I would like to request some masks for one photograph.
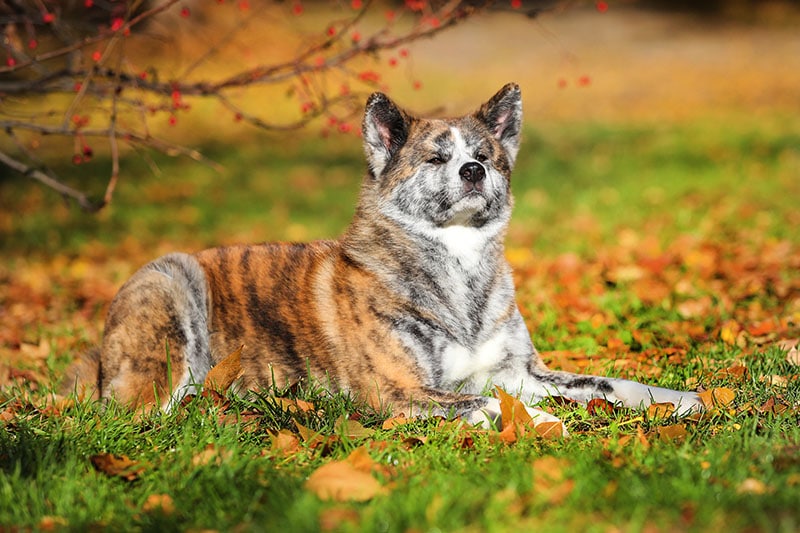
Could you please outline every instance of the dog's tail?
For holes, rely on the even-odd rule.
[[[65,396],[75,393],[78,398],[84,398],[99,399],[101,390],[100,385],[101,367],[100,348],[94,347],[82,355],[68,367],[59,389],[61,395]]]

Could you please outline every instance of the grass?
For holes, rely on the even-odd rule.
[[[796,531],[800,526],[800,430],[796,381],[784,387],[770,384],[797,374],[776,342],[800,337],[798,262],[800,128],[777,118],[757,121],[739,118],[729,124],[544,126],[528,132],[513,183],[518,203],[508,241],[509,257],[517,272],[519,302],[537,345],[556,363],[678,387],[728,387],[737,393],[733,404],[695,421],[652,418],[634,411],[590,412],[582,406],[545,403],[566,422],[573,438],[561,441],[528,437],[509,446],[492,433],[427,419],[383,430],[388,413],[374,413],[354,399],[329,395],[317,388],[269,391],[252,399],[201,397],[173,413],[141,416],[89,402],[55,403],[47,399],[50,382],[74,355],[98,339],[103,312],[112,292],[138,264],[171,249],[192,249],[228,242],[329,237],[339,233],[351,217],[363,164],[354,139],[206,150],[228,170],[222,174],[178,160],[159,158],[160,175],[152,175],[143,160],[130,159],[114,206],[96,218],[81,215],[48,195],[10,178],[0,179],[0,252],[8,261],[0,270],[0,302],[7,311],[0,369],[44,369],[37,379],[10,379],[0,391],[0,527],[30,529],[179,531],[194,530],[511,531],[546,528],[554,531],[665,530]],[[322,465],[341,459],[365,445],[384,493],[362,503],[322,501],[304,487],[307,477]],[[101,453],[125,454],[142,469],[131,481],[95,471],[89,457]],[[303,398],[316,406],[310,413],[284,411],[271,396]],[[289,430],[300,442],[286,452],[274,444],[277,431]],[[341,417],[349,417],[372,432],[356,437],[341,428]],[[50,344],[38,361],[21,357],[21,344],[40,346]],[[661,271],[643,268],[661,256],[669,260]],[[682,423],[686,434],[673,438],[661,433]],[[296,422],[323,437],[303,440]],[[157,505],[159,495],[168,495],[173,505]],[[723,371],[738,366],[747,367],[744,375]]]

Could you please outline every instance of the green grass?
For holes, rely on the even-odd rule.
[[[290,414],[278,408],[268,395],[223,403],[202,397],[173,413],[137,417],[116,407],[84,402],[47,410],[47,384],[7,386],[0,394],[0,528],[45,529],[51,522],[69,530],[263,530],[316,531],[339,516],[337,529],[357,531],[510,531],[546,529],[554,531],[663,530],[796,531],[800,526],[800,393],[797,386],[771,387],[762,377],[797,374],[775,342],[800,336],[798,294],[800,126],[779,120],[741,120],[726,124],[697,123],[679,126],[551,126],[528,131],[513,182],[517,200],[508,248],[532,250],[533,260],[519,262],[519,301],[539,349],[594,353],[593,360],[646,357],[661,373],[643,373],[641,379],[671,387],[729,387],[737,392],[733,407],[686,424],[686,438],[662,441],[657,434],[678,420],[651,420],[634,411],[592,415],[582,406],[549,404],[573,434],[566,441],[529,438],[508,446],[491,434],[429,420],[382,430],[387,413],[374,413],[354,400],[315,389],[280,391],[315,403],[316,414]],[[50,264],[59,256],[109,261],[108,276],[115,277],[119,264],[142,262],[165,248],[191,249],[240,240],[305,239],[336,236],[352,214],[363,165],[356,139],[207,149],[207,154],[227,167],[223,174],[176,159],[157,159],[161,174],[153,176],[144,161],[130,158],[113,207],[96,218],[83,215],[47,194],[8,176],[0,179],[0,212],[5,212],[0,251],[8,261],[2,280],[14,288],[29,283],[13,265]],[[304,488],[306,478],[321,465],[344,458],[358,446],[367,446],[386,492],[364,503],[325,503]],[[68,271],[52,272],[52,287],[67,304],[28,326],[28,338],[51,340],[48,367],[54,377],[87,341],[72,323],[72,314],[84,310],[95,323],[102,319],[102,306],[85,311]],[[673,287],[663,300],[649,301],[634,281],[608,279],[604,265],[613,260],[628,267],[647,253],[623,243],[630,236],[655,239],[660,250],[676,256],[664,274]],[[297,433],[295,421],[325,436],[339,436],[323,447],[304,442],[287,456],[272,449],[272,435],[282,428]],[[144,468],[131,482],[94,471],[89,457],[104,452],[126,455]],[[720,329],[733,320],[743,328],[766,319],[784,320],[763,338],[745,335],[743,343],[724,342]],[[575,485],[556,498],[534,463],[550,456],[563,460],[562,474]],[[712,245],[726,263],[707,275],[678,250],[684,240],[694,253]],[[375,433],[354,439],[337,428],[341,415],[354,418]],[[707,296],[712,303],[701,316],[682,317],[677,304]],[[769,248],[783,239],[792,249],[783,265],[765,259]],[[582,265],[570,283],[559,266],[564,254],[575,254]],[[171,496],[175,511],[146,510],[148,497],[163,494]],[[716,375],[719,370],[741,363],[749,369],[744,379]],[[790,407],[781,415],[757,410],[772,397]],[[87,186],[102,191],[102,161],[98,161],[89,181]],[[2,292],[2,305],[25,304],[24,294]],[[219,451],[219,460],[197,464],[207,446]],[[605,348],[613,336],[626,344],[621,354]],[[750,292],[745,276],[764,281]],[[676,360],[667,354],[675,346],[682,350]],[[607,374],[624,374],[609,364]]]

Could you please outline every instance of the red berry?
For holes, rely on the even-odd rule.
[[[45,12],[42,19],[44,23],[51,23],[55,21],[55,16],[53,13]]]
[[[303,14],[304,9],[302,5],[298,2],[294,4],[292,8],[292,12],[295,16],[299,16]]]
[[[82,84],[80,82],[76,82],[73,88],[75,92],[80,92],[82,88]]]
[[[85,8],[91,8],[93,5],[93,0],[85,0],[84,3]]]
[[[388,23],[389,22],[393,22],[396,18],[396,12],[393,10],[387,10],[385,13],[385,17]]]
[[[327,32],[326,32],[329,37],[332,37],[336,35],[336,28],[332,26],[330,26],[327,28]]]
[[[16,61],[15,58],[12,57],[8,57],[6,61],[7,66],[9,67],[13,67],[16,65]]]
[[[607,11],[609,7],[608,3],[604,1],[597,1],[595,5],[598,12],[603,13],[607,12]]]
[[[183,8],[182,8],[180,12],[180,16],[184,18],[188,18],[190,16],[190,12],[189,8],[185,7]]]
[[[592,84],[591,83],[591,79],[588,75],[584,75],[578,78],[578,85],[581,87],[587,87]]]
[[[147,72],[145,71],[143,71],[138,74],[139,79],[146,80],[147,76]]]
[[[78,165],[82,163],[83,159],[81,155],[77,153],[72,156],[72,163],[76,165]]]
[[[84,146],[83,147],[83,151],[84,161],[88,161],[92,158],[93,154],[93,150],[90,146],[86,145]]]
[[[522,1],[520,0],[511,0],[511,7],[514,9],[519,9],[522,5]]]
[[[349,133],[352,129],[352,125],[344,122],[339,124],[339,128],[338,128],[341,133]]]
[[[416,79],[413,83],[413,89],[415,90],[419,90],[422,88],[422,84],[421,81],[417,80]]]
[[[92,54],[92,60],[96,62],[100,61],[102,55],[100,51],[94,51]]]
[[[357,43],[360,42],[361,38],[361,34],[357,31],[354,31],[351,36],[351,39],[353,43]]]
[[[37,48],[38,46],[38,41],[35,39],[30,39],[28,43],[28,48],[32,50]]]
[[[397,58],[393,57],[391,57],[388,61],[389,66],[394,67],[396,67],[398,63],[398,62]]]
[[[110,29],[115,32],[119,30],[124,24],[124,19],[120,17],[118,17],[113,19]]]
[[[406,58],[409,56],[409,52],[408,49],[404,48],[403,48],[398,51],[398,52],[401,57]]]
[[[237,112],[234,116],[234,120],[235,122],[239,122],[243,119],[243,115],[241,113]]]
[[[559,88],[562,89],[567,87],[567,80],[563,78],[559,78],[557,83]]]
[[[240,0],[238,4],[238,8],[242,11],[247,11],[250,9],[250,5],[249,0]]]
[[[361,9],[363,6],[362,0],[352,0],[351,3],[351,7],[356,10]]]
[[[177,123],[177,119],[175,115],[170,115],[168,121],[169,125],[171,126],[175,126]]]

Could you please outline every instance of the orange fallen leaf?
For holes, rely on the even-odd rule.
[[[699,393],[699,396],[701,401],[708,410],[715,407],[727,407],[735,398],[736,394],[732,389],[724,387],[717,388],[713,388],[703,392]]]
[[[305,488],[315,494],[322,500],[329,500],[342,502],[347,501],[355,501],[360,502],[367,501],[378,495],[387,491],[369,472],[363,470],[368,467],[371,471],[372,465],[371,457],[368,462],[361,453],[354,455],[355,451],[347,460],[331,462],[322,466],[311,474],[305,484]]]
[[[273,400],[282,410],[290,413],[299,412],[312,412],[316,410],[316,408],[313,403],[298,399],[293,399],[278,397],[274,397]]]
[[[300,442],[298,437],[288,430],[282,429],[276,434],[272,436],[272,443],[271,447],[272,451],[287,455],[298,450],[300,446]]]
[[[394,428],[403,425],[407,424],[411,421],[403,415],[392,417],[384,421],[382,425],[382,429],[386,430]]]
[[[676,424],[657,428],[657,433],[660,440],[665,442],[674,441],[680,441],[684,439],[687,434],[686,428],[684,424]]]
[[[602,398],[592,398],[587,404],[586,408],[589,414],[593,416],[596,416],[601,413],[608,415],[615,413],[615,408],[614,404]]]
[[[204,382],[204,388],[220,391],[227,391],[235,381],[243,375],[243,370],[241,366],[241,354],[244,344],[227,356],[210,370],[207,375]]]
[[[664,403],[655,403],[651,404],[648,408],[647,413],[648,418],[655,419],[667,418],[672,415],[675,410],[675,406],[671,403],[668,402]]]
[[[159,512],[164,515],[172,515],[176,509],[172,498],[167,494],[152,494],[148,496],[143,505],[142,510],[147,513]]]
[[[533,491],[540,498],[552,505],[557,505],[563,502],[572,491],[574,487],[574,480],[568,479],[564,470],[571,464],[567,459],[548,456],[535,459],[532,464],[533,474]]]
[[[534,425],[535,432],[542,438],[548,440],[556,440],[562,438],[564,435],[564,430],[562,422],[558,421],[549,421],[543,422]]]
[[[764,482],[754,478],[747,478],[741,482],[737,488],[737,493],[742,494],[752,494],[759,495],[764,494],[771,491]]]
[[[525,425],[529,423],[533,420],[531,416],[528,412],[524,404],[518,399],[510,395],[500,388],[496,386],[496,393],[500,403],[502,428],[505,429],[516,424],[521,424]]]
[[[128,481],[135,481],[145,469],[145,467],[123,455],[118,455],[107,453],[102,453],[91,456],[90,460],[95,469],[111,477],[119,477]]]

